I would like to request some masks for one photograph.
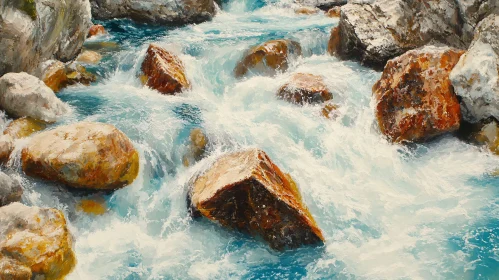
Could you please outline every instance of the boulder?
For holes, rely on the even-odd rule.
[[[0,75],[11,72],[27,72],[33,75],[40,63],[46,60],[54,58],[63,61],[73,60],[79,53],[91,25],[90,5],[88,1],[76,0],[67,0],[63,1],[57,0],[11,0],[2,2],[0,9],[0,44]]]
[[[339,106],[338,105],[331,102],[326,102],[322,108],[321,113],[325,118],[330,119],[335,119],[338,115],[338,110]]]
[[[43,130],[47,127],[47,123],[45,122],[28,117],[24,117],[15,120],[10,123],[2,134],[11,136],[14,139],[18,139],[27,137],[36,132]]]
[[[468,50],[460,59],[458,63],[452,71],[450,77],[451,81],[456,93],[461,99],[462,108],[464,119],[468,121],[475,122],[485,119],[492,116],[499,119],[499,15],[491,15],[482,21],[476,29],[475,38],[471,46]]]
[[[32,275],[32,279],[63,279],[74,267],[76,263],[76,258],[72,248],[73,241],[66,224],[64,214],[59,210],[47,208],[30,207],[16,202],[0,208],[0,264],[9,267],[16,267],[14,275],[19,276],[29,275],[26,268],[29,268]],[[12,279],[10,278],[2,278],[13,273],[0,271],[0,279]],[[30,279],[28,278],[13,278],[16,279]]]
[[[69,111],[69,107],[55,96],[54,92],[39,79],[26,73],[10,73],[6,74],[0,78],[0,107],[9,114],[15,117],[30,117],[49,122],[54,122]]]
[[[329,9],[326,13],[327,16],[333,18],[339,18],[341,14],[341,7],[334,7],[330,9]]]
[[[497,155],[499,155],[499,124],[496,120],[487,123],[484,123],[479,132],[474,135],[475,139],[478,143],[486,145],[489,149],[492,152]]]
[[[202,174],[193,178],[189,198],[191,206],[191,213],[195,216],[200,214],[227,227],[260,237],[267,241],[273,249],[279,250],[298,247],[303,245],[320,243],[324,241],[324,237],[309,211],[302,201],[301,196],[297,187],[289,175],[284,174],[270,159],[263,151],[256,149],[250,149],[224,155]]]
[[[431,42],[444,44],[458,48],[464,48],[466,44],[461,35],[461,23],[458,5],[452,0],[429,0],[425,1],[415,0],[377,0],[359,4],[355,3],[350,3],[341,7],[341,15],[339,25],[339,32],[340,42],[338,50],[340,57],[347,59],[357,59],[367,65],[375,67],[383,67],[388,60],[404,53],[409,50],[423,46]]]
[[[203,131],[203,130],[199,128],[194,128],[196,129],[192,129],[190,133],[188,151],[186,155],[184,156],[183,161],[184,166],[189,166],[193,163],[202,159],[206,152],[208,145],[208,141],[207,137]]]
[[[285,100],[292,103],[301,105],[306,104],[313,104],[322,103],[329,100],[333,98],[332,94],[327,87],[323,80],[322,76],[304,73],[296,73],[291,77],[287,83],[280,88],[277,94],[278,98]]]
[[[102,55],[94,51],[86,50],[85,50],[77,57],[76,61],[80,62],[81,63],[92,64],[96,64],[102,59]]]
[[[341,40],[340,33],[340,28],[338,25],[331,30],[330,40],[329,38],[328,45],[328,51],[330,54],[335,56],[339,54],[340,48],[340,43],[341,45],[340,38]]]
[[[60,182],[75,188],[83,188],[101,190],[111,190],[123,187],[132,183],[138,174],[139,166],[139,156],[131,141],[122,132],[112,125],[108,124],[87,122],[82,122],[58,127],[52,130],[45,131],[33,136],[22,151],[21,155],[22,167],[27,175]]]
[[[4,206],[11,203],[20,201],[23,193],[23,189],[19,181],[0,171],[0,207]]]
[[[237,65],[235,69],[235,77],[241,77],[246,75],[249,73],[254,73],[272,76],[277,74],[279,72],[283,72],[288,69],[290,60],[302,54],[300,43],[290,40],[281,39],[279,40],[274,40],[268,41],[252,48],[245,53],[241,61]]]
[[[190,83],[185,75],[185,70],[182,62],[178,57],[154,44],[151,44],[149,47],[141,68],[144,75],[143,81],[148,86],[159,91],[163,94],[168,94],[173,95],[191,87]]]
[[[78,84],[89,85],[97,80],[97,77],[93,74],[87,71],[85,67],[77,63],[71,63],[67,65],[65,69],[66,73],[67,81],[65,85],[66,86],[74,85]]]
[[[295,0],[297,3],[305,6],[316,7],[326,11],[334,7],[344,5],[348,3],[348,0]]]
[[[499,1],[495,0],[458,0],[457,4],[460,10],[461,17],[463,21],[463,34],[466,41],[472,41],[473,37],[474,30],[479,22],[486,17],[491,14],[499,14]]]
[[[0,279],[11,280],[28,280],[32,279],[32,274],[31,269],[19,261],[14,259],[8,258],[1,254],[0,255]]]
[[[214,0],[90,0],[92,8],[92,14],[95,19],[130,18],[136,21],[149,23],[162,24],[175,24],[198,23],[209,20],[216,14],[216,6]]]
[[[98,25],[94,25],[89,29],[88,36],[89,38],[95,36],[103,35],[107,34],[107,32],[104,27],[105,26],[100,25],[96,24]]]
[[[299,7],[295,9],[295,13],[299,15],[311,15],[319,13],[320,10],[316,8],[308,7]]]
[[[1,135],[0,138],[0,163],[3,164],[7,163],[9,159],[11,154],[15,147],[14,140],[11,135]]]
[[[66,68],[65,64],[60,61],[54,60],[50,60],[45,62],[41,66],[41,72],[40,76],[43,82],[51,89],[55,92],[58,92],[67,85],[68,79],[66,73]]]
[[[388,62],[379,81],[373,86],[373,92],[376,104],[375,111],[381,132],[394,142],[409,141],[423,141],[436,136],[459,129],[461,117],[460,106],[449,79],[450,72],[464,52],[459,50],[446,47],[425,46],[427,47],[410,51]]]

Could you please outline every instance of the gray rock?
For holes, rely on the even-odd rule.
[[[74,58],[80,51],[91,24],[90,3],[86,0],[33,0],[2,0],[0,6],[0,54],[0,76],[9,72],[23,72],[34,73],[40,63],[48,59],[54,58],[63,61],[68,61]]]
[[[461,106],[464,118],[469,121],[476,122],[491,117],[499,118],[499,15],[490,15],[477,26],[474,37],[475,38],[467,52],[461,58],[450,74],[450,78],[456,94],[461,97]]]
[[[212,0],[91,0],[92,16],[97,19],[124,18],[130,18],[136,21],[143,22],[160,24],[169,23],[175,24],[196,23],[209,20],[216,14],[215,2]]]
[[[315,7],[325,10],[327,10],[331,8],[336,6],[340,6],[344,5],[348,3],[348,0],[295,0],[295,2],[299,4],[304,6]]]
[[[23,190],[19,182],[15,179],[0,171],[0,207],[15,202],[19,202],[23,193]]]
[[[463,22],[463,35],[467,41],[472,41],[473,37],[474,30],[478,23],[486,17],[491,14],[499,14],[499,1],[495,0],[457,0],[458,7],[459,7]]]
[[[56,96],[52,90],[48,87],[42,81],[35,77],[23,72],[21,73],[10,73],[6,74],[0,78],[0,108],[4,110],[9,114],[15,117],[30,117],[48,122],[54,122],[60,117],[69,111],[69,107],[59,99]]]

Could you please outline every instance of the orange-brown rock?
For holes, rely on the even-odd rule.
[[[327,102],[323,107],[321,111],[322,115],[327,118],[330,119],[335,119],[338,115],[338,110],[339,106],[333,103],[329,102]]]
[[[94,25],[89,29],[88,36],[86,37],[90,37],[94,36],[103,35],[107,34],[107,32],[103,26],[101,25]]]
[[[6,163],[9,159],[11,154],[15,147],[14,140],[11,135],[1,135],[0,138],[0,163]]]
[[[394,142],[409,141],[421,141],[449,132],[459,129],[461,117],[460,105],[449,79],[449,74],[458,61],[463,51],[442,47],[427,46],[423,48],[410,51],[387,62],[382,77],[373,87],[373,92],[376,103],[376,116],[382,133]]]
[[[16,202],[0,208],[0,265],[9,270],[0,271],[0,279],[29,279],[31,278],[22,278],[31,275],[32,279],[62,279],[72,270],[76,263],[76,258],[72,248],[72,238],[67,227],[64,215],[60,210],[29,207]],[[16,278],[8,278],[9,274],[13,275]],[[14,273],[8,272],[14,269]]]
[[[50,88],[55,92],[59,91],[66,86],[68,79],[66,75],[66,67],[63,62],[57,61],[49,61],[42,73],[42,81]]]
[[[86,50],[85,50],[77,57],[76,61],[87,64],[96,64],[102,59],[102,55],[94,51]]]
[[[332,93],[328,89],[323,80],[323,77],[316,75],[303,73],[297,73],[292,76],[288,82],[279,89],[277,96],[281,99],[287,100],[292,103],[302,105],[307,103],[310,104],[315,104],[324,102],[329,100],[333,98]]]
[[[334,7],[330,9],[326,12],[326,16],[333,18],[339,18],[341,14],[341,7],[337,6],[338,7]]]
[[[303,202],[298,189],[291,177],[283,173],[262,150],[250,149],[227,154],[221,157],[207,170],[201,175],[193,178],[190,194],[191,212],[195,216],[200,214],[227,227],[235,229],[262,238],[269,243],[272,248],[279,250],[298,247],[303,245],[320,243],[325,240],[314,219]]]
[[[185,75],[185,70],[182,63],[178,57],[154,44],[151,44],[148,49],[146,56],[142,65],[142,71],[146,77],[145,81],[146,85],[164,94],[168,94],[173,95],[180,92],[185,89],[190,89],[191,85]]]
[[[319,13],[320,10],[316,8],[312,7],[303,7],[303,6],[295,9],[295,13],[301,15],[311,15]]]
[[[43,130],[47,127],[47,123],[43,121],[37,120],[30,117],[22,117],[24,118],[17,119],[11,122],[3,132],[4,135],[10,135],[13,139],[18,139],[27,137],[36,132]]]
[[[330,40],[329,38],[328,45],[328,51],[331,55],[335,55],[339,54],[340,49],[341,39],[340,27],[338,25],[331,30]]]
[[[23,170],[27,175],[60,182],[72,187],[102,190],[110,190],[120,188],[132,183],[138,174],[139,166],[139,156],[132,143],[122,132],[112,125],[100,123],[83,122],[70,125],[58,127],[52,130],[42,132],[32,137],[22,152],[21,158]]]
[[[208,145],[208,141],[207,137],[201,128],[196,128],[191,130],[189,139],[190,141],[187,154],[184,156],[183,161],[184,166],[189,166],[193,163],[202,159],[205,154]]]
[[[288,68],[290,59],[300,56],[302,53],[301,47],[299,43],[294,41],[281,39],[282,40],[271,40],[252,48],[246,52],[242,59],[237,65],[234,72],[236,77],[241,77],[246,75],[249,73],[254,73],[272,76],[280,72],[285,72]]]
[[[77,84],[81,84],[88,85],[91,83],[96,81],[96,77],[94,74],[90,73],[81,65],[77,63],[71,63],[67,65],[59,61],[48,61],[41,70],[41,78],[44,83],[55,92],[57,92],[68,86]],[[81,62],[89,63],[93,63],[92,58],[93,54],[88,51],[84,51],[80,56],[79,59],[82,59]],[[97,58],[100,59],[100,55],[98,54]]]
[[[87,199],[82,199],[78,204],[76,208],[77,208],[78,211],[86,212],[84,213],[95,215],[101,215],[105,214],[107,210],[106,202],[103,198],[97,197],[99,198]]]

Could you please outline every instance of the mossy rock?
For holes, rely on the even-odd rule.
[[[23,11],[33,19],[31,20],[36,20],[37,16],[37,13],[35,0],[22,0],[19,2],[19,6],[18,8]]]

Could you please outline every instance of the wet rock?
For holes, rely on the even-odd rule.
[[[499,123],[495,120],[494,120],[487,123],[483,123],[480,130],[476,133],[473,134],[475,141],[488,147],[490,151],[499,156]]]
[[[383,67],[388,60],[404,53],[409,50],[423,46],[431,42],[444,44],[458,48],[463,48],[467,45],[462,39],[459,9],[453,0],[430,0],[426,1],[410,0],[378,0],[360,4],[352,3],[342,6],[339,27],[339,33],[341,38],[338,50],[340,57],[347,59],[357,59],[367,65],[378,67]]]
[[[328,119],[335,119],[338,115],[338,110],[339,106],[338,105],[331,102],[327,102],[323,107],[321,111],[322,115]]]
[[[55,59],[63,61],[68,61],[74,59],[80,51],[91,23],[90,5],[88,1],[74,0],[18,0],[14,1],[3,1],[0,10],[0,54],[0,76],[9,72],[27,72],[33,75],[40,63],[49,59]]]
[[[29,207],[16,202],[0,208],[0,265],[12,265],[18,268],[15,275],[18,276],[28,275],[26,268],[29,268],[32,274],[32,279],[63,279],[74,267],[76,263],[76,258],[72,248],[72,238],[67,227],[65,218],[63,213],[59,210],[47,208]],[[0,271],[0,277],[4,275]]]
[[[290,60],[302,54],[301,45],[296,41],[280,39],[282,40],[271,40],[254,47],[245,53],[242,59],[237,65],[235,69],[235,76],[240,77],[244,76],[251,72],[254,73],[272,76],[279,72],[283,72],[288,69]]]
[[[340,27],[339,26],[332,28],[330,38],[328,44],[328,52],[332,55],[337,56],[335,55],[339,54],[341,39],[340,31]]]
[[[295,9],[295,13],[301,15],[311,15],[319,13],[320,10],[315,8],[309,7],[299,7]]]
[[[11,203],[20,201],[23,193],[23,189],[19,181],[0,171],[0,207],[4,206]]]
[[[48,122],[54,122],[69,111],[68,106],[56,97],[53,91],[37,78],[28,74],[24,73],[10,73],[6,74],[0,78],[0,107],[9,114],[15,117],[30,117]]]
[[[81,62],[79,63],[93,64],[97,64],[102,58],[102,56],[98,53],[94,51],[85,50],[77,57],[76,61]]]
[[[36,132],[43,130],[47,127],[47,123],[45,122],[28,117],[24,117],[12,121],[3,132],[4,135],[9,135],[14,139],[18,139],[27,137]]]
[[[332,8],[332,7],[341,6],[347,4],[348,0],[296,0],[294,1],[302,5],[307,6],[316,7],[326,11]]]
[[[141,69],[145,77],[143,80],[147,86],[157,90],[162,93],[173,95],[191,87],[190,83],[185,76],[185,70],[182,62],[178,57],[154,44],[151,44],[149,47]]]
[[[92,8],[92,14],[95,19],[130,18],[136,21],[159,24],[171,23],[175,24],[198,23],[209,20],[215,15],[216,11],[214,0],[158,0],[154,1],[134,0],[90,0]]]
[[[198,213],[225,226],[262,238],[269,243],[272,248],[279,250],[298,247],[304,245],[321,243],[324,239],[323,235],[307,208],[302,201],[299,191],[291,177],[283,173],[262,150],[251,149],[228,154],[221,157],[204,173],[197,177],[193,178],[190,198],[193,214]]]
[[[422,141],[449,132],[456,131],[460,125],[461,114],[459,103],[449,79],[449,73],[458,61],[464,51],[443,47],[428,46],[423,48],[410,51],[401,56],[391,60],[387,64],[381,78],[373,87],[373,92],[376,104],[376,115],[381,132],[394,142],[409,141]]]
[[[11,135],[1,135],[0,138],[0,163],[5,164],[9,159],[11,154],[15,147],[14,140]]]
[[[88,36],[89,38],[95,36],[103,35],[107,34],[107,32],[104,27],[105,26],[100,25],[96,24],[98,25],[94,25],[89,29]]]
[[[341,14],[341,8],[339,7],[332,7],[334,8],[329,9],[326,13],[327,16],[333,18],[339,18]]]
[[[94,41],[87,41],[84,46],[84,49],[87,50],[99,51],[100,53],[109,52],[115,52],[120,50],[120,47],[118,43],[111,41],[100,42]]]
[[[67,82],[66,86],[69,86],[78,84],[89,85],[97,80],[97,77],[93,74],[87,71],[85,67],[77,63],[72,63],[67,65],[66,66],[65,70],[66,72]]]
[[[187,154],[184,156],[183,161],[184,166],[190,166],[191,164],[200,160],[204,157],[208,146],[208,139],[203,130],[199,128],[191,129],[189,140],[190,140]]]
[[[100,123],[82,122],[58,127],[52,130],[42,132],[32,137],[22,152],[21,158],[23,170],[27,175],[60,182],[72,187],[101,190],[111,190],[120,188],[132,183],[138,174],[139,166],[139,156],[131,141],[122,132],[112,125]]]
[[[311,74],[301,73],[295,73],[290,79],[287,83],[280,88],[277,94],[278,98],[285,100],[292,103],[301,105],[306,104],[313,104],[322,103],[329,100],[333,98],[332,93],[328,89],[324,81],[322,76],[315,75]]]
[[[476,29],[475,38],[470,48],[460,59],[458,63],[451,72],[450,79],[457,95],[461,97],[462,110],[464,118],[469,121],[474,122],[482,120],[491,117],[499,118],[499,15],[491,15],[482,21]]]
[[[82,199],[78,204],[76,208],[79,211],[96,216],[105,214],[107,210],[106,201],[102,198],[95,198],[91,199]]]
[[[66,73],[66,67],[64,63],[57,61],[52,60],[46,62],[42,64],[41,68],[41,78],[44,83],[55,92],[58,92],[67,85],[68,79]]]

